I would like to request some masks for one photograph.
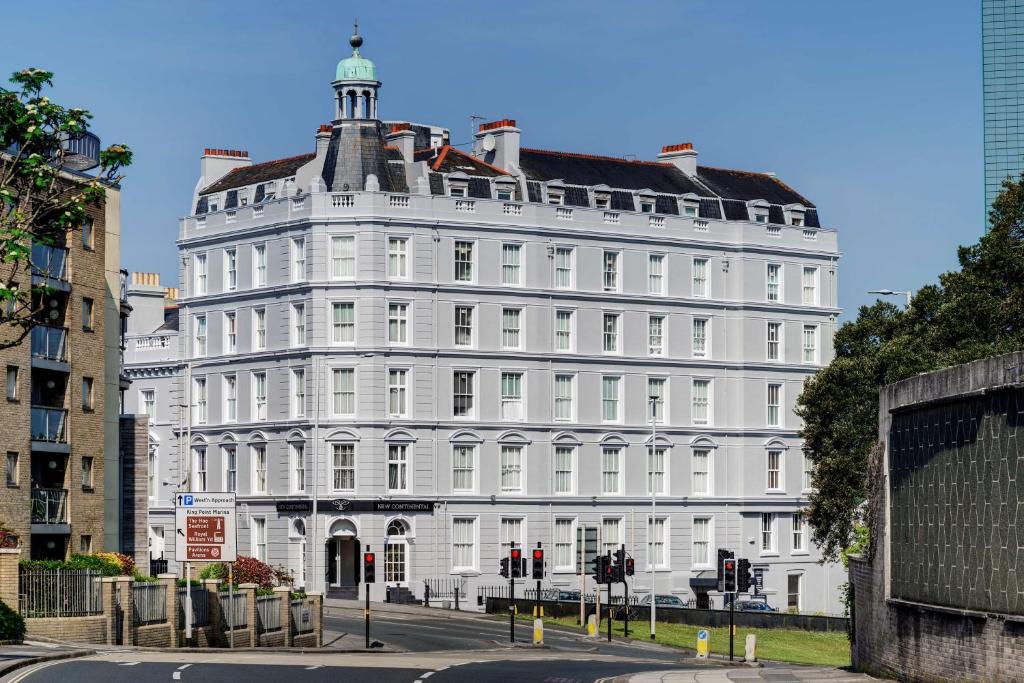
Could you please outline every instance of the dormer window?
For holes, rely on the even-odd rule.
[[[699,214],[699,205],[700,199],[696,194],[692,193],[682,195],[680,203],[683,211],[683,215],[696,218]]]
[[[755,217],[755,222],[760,223],[767,223],[768,219],[767,213],[755,212],[754,219]]]
[[[248,206],[248,189],[243,189],[239,191],[238,197],[240,206]]]
[[[746,204],[748,209],[749,219],[760,224],[765,224],[769,222],[769,214],[770,206],[768,202],[762,199],[749,200]]]
[[[264,201],[273,201],[276,197],[276,186],[274,182],[269,182],[264,184]]]
[[[448,196],[462,198],[468,196],[468,190],[469,176],[465,173],[461,171],[456,171],[448,175]]]
[[[653,213],[655,209],[655,200],[656,196],[654,192],[646,188],[641,190],[637,193],[639,206],[641,213]]]
[[[219,195],[209,195],[208,200],[208,209],[210,213],[216,212],[220,209],[219,199]]]
[[[793,226],[800,227],[804,227],[804,217],[806,209],[802,204],[797,203],[795,204],[790,204],[783,207],[786,213],[788,219],[788,223]]]
[[[510,201],[513,195],[511,189],[498,188],[496,191],[497,200]]]
[[[594,196],[595,208],[608,210],[610,207],[611,188],[603,184],[594,187]]]
[[[495,180],[495,185],[496,199],[504,201],[513,201],[515,184],[511,178],[506,177],[502,177]]]
[[[450,185],[449,190],[449,196],[454,197],[466,197],[466,188],[463,186]]]
[[[547,198],[547,202],[552,205],[563,205],[565,193],[564,183],[560,180],[551,180],[546,184]]]
[[[791,225],[800,227],[803,226],[803,216],[793,216],[791,219]]]

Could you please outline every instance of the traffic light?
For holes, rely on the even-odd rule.
[[[542,580],[544,575],[544,552],[542,548],[537,548],[533,550],[532,560],[532,578],[536,580]]]
[[[615,562],[618,565],[624,565],[626,557],[626,552],[623,546],[614,552]]]
[[[603,568],[604,579],[603,583],[608,584],[612,584],[617,582],[617,567],[606,556]]]
[[[723,582],[723,592],[728,593],[735,593],[737,589],[737,561],[730,557],[723,560],[722,564]]]
[[[364,582],[368,584],[375,583],[375,553],[371,552],[364,552],[363,557],[363,574]]]
[[[522,549],[513,546],[510,551],[510,565],[512,578],[521,578],[523,575],[523,562]]]
[[[635,562],[633,558],[626,558],[625,563],[625,576],[633,576],[635,572]]]
[[[596,583],[601,584],[605,583],[605,572],[606,556],[602,555],[598,555],[592,560],[593,564],[593,572]]]
[[[717,579],[719,590],[722,591],[723,581],[723,563],[726,559],[733,558],[734,556],[733,552],[726,549],[721,548],[717,549],[718,559],[716,567],[717,571]]]
[[[505,578],[509,577],[509,557],[505,557],[500,559],[500,575]]]
[[[752,584],[751,566],[749,560],[745,558],[740,558],[737,563],[737,588],[738,592],[748,592]]]

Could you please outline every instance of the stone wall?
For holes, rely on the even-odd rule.
[[[997,392],[1019,391],[1024,375],[1024,353],[1012,353],[912,378],[884,388],[880,395],[879,434],[886,446],[882,482],[870,502],[873,511],[872,548],[867,556],[850,558],[850,576],[854,630],[852,657],[855,670],[905,681],[1024,681],[1024,615],[970,609],[947,598],[944,605],[893,598],[889,567],[906,559],[893,555],[891,538],[892,516],[888,441],[894,412],[934,410],[935,406],[964,404]],[[1024,445],[1013,439],[998,452],[1006,467],[996,469],[1003,481],[1010,481],[1009,473],[1024,467]],[[1000,586],[999,565],[976,571],[976,580]],[[998,523],[987,533],[997,538],[1008,535],[1005,526]],[[979,505],[968,506],[966,517],[984,514]],[[947,492],[952,500],[957,481],[951,481]],[[941,516],[935,523],[949,525]]]
[[[108,644],[107,623],[105,615],[98,615],[89,617],[61,618],[31,618],[25,619],[26,627],[26,638],[41,637],[52,639],[79,643],[102,644]]]

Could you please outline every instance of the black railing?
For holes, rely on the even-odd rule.
[[[150,576],[156,577],[162,574],[168,573],[168,565],[169,561],[166,559],[150,559]]]
[[[36,325],[31,331],[31,351],[32,357],[58,361],[66,361],[67,328],[47,325]]]
[[[66,426],[67,410],[63,409],[40,406],[31,406],[31,440],[55,443],[66,443]]]
[[[67,490],[61,489],[31,489],[31,524],[62,524],[67,522]]]
[[[40,244],[33,244],[31,254],[32,274],[63,281],[67,280],[67,264],[68,248],[56,247]]]

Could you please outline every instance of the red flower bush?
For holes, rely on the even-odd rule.
[[[132,576],[135,572],[135,563],[134,558],[124,554],[115,552],[99,552],[96,556],[115,564],[119,567],[121,576]]]
[[[239,555],[233,567],[233,580],[235,584],[253,583],[262,588],[273,588],[275,584],[276,572],[271,566],[255,558]],[[227,563],[212,563],[201,571],[200,578],[215,578],[223,582],[227,582],[229,577]]]

